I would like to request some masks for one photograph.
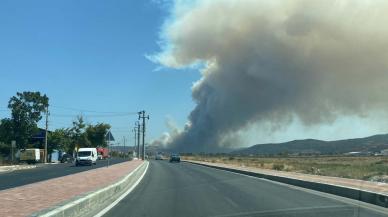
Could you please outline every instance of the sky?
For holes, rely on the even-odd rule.
[[[18,92],[27,91],[39,91],[50,98],[49,130],[54,130],[63,127],[69,127],[77,115],[83,115],[87,123],[95,124],[99,122],[109,123],[117,142],[133,145],[134,139],[132,129],[137,118],[136,111],[145,110],[151,116],[147,124],[147,142],[164,140],[165,145],[177,143],[188,144],[199,141],[204,144],[239,147],[268,142],[279,142],[297,139],[310,138],[330,140],[359,137],[385,132],[388,127],[384,110],[387,101],[385,85],[388,80],[386,73],[386,39],[384,7],[358,1],[341,1],[337,4],[314,1],[323,4],[316,4],[301,0],[269,3],[264,1],[184,1],[167,1],[162,0],[126,1],[76,0],[56,1],[2,0],[0,7],[0,118],[9,117],[8,100]],[[341,43],[332,42],[333,38]]]
[[[175,121],[183,124],[193,105],[190,88],[193,82],[199,78],[199,72],[191,70],[155,70],[159,67],[144,56],[159,51],[159,33],[167,12],[161,5],[153,1],[76,1],[28,1],[0,1],[0,118],[9,117],[7,106],[9,98],[22,91],[40,91],[50,98],[49,130],[70,126],[76,115],[83,114],[88,123],[105,122],[111,124],[113,134],[120,143],[125,136],[127,144],[133,144],[134,140],[131,131],[138,115],[100,117],[108,113],[84,112],[86,111],[131,113],[145,110],[150,116],[147,129],[147,139],[159,136],[165,129],[166,116],[173,116]]]

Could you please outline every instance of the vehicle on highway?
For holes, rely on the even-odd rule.
[[[101,160],[109,158],[109,152],[108,148],[104,148],[101,147],[97,148],[98,159]]]
[[[68,154],[64,154],[60,159],[60,162],[63,163],[70,163],[74,162],[74,159],[72,155]]]
[[[77,153],[76,162],[75,161],[75,166],[84,165],[90,165],[96,164],[97,158],[98,156],[96,148],[80,148]]]
[[[178,162],[179,163],[180,162],[180,158],[179,154],[171,154],[169,162]]]
[[[29,164],[34,164],[40,161],[40,150],[38,149],[25,149],[20,151],[20,160],[21,162],[25,162]]]
[[[163,160],[163,158],[161,154],[156,154],[155,156],[155,160]]]

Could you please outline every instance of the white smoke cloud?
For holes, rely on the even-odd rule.
[[[213,151],[232,146],[239,142],[237,132],[254,124],[271,122],[273,126],[290,124],[295,116],[306,126],[334,122],[338,116],[350,115],[364,116],[374,111],[386,109],[388,104],[388,1],[361,1],[353,0],[345,1],[291,0],[274,1],[240,0],[208,1],[197,1],[189,4],[185,1],[176,1],[172,10],[171,18],[166,22],[162,36],[165,44],[161,53],[153,56],[154,60],[167,67],[180,68],[201,64],[202,78],[192,87],[192,97],[197,105],[189,116],[189,125],[182,131],[170,136],[166,143],[171,147],[187,151]]]
[[[168,132],[164,132],[159,138],[151,141],[150,144],[153,146],[157,146],[165,148],[167,148],[168,144],[169,144],[182,132],[178,127],[171,116],[166,116],[166,119],[165,124],[168,130]]]

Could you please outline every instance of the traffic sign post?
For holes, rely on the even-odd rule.
[[[106,138],[108,150],[109,155],[108,158],[107,164],[109,165],[107,165],[109,168],[111,154],[110,151],[111,153],[110,146],[110,141],[115,141],[113,135],[112,135],[110,130],[109,129],[105,136]]]
[[[14,160],[14,148],[16,148],[16,141],[14,140],[12,140],[11,145],[11,161],[13,166]]]

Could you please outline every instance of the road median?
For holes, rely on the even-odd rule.
[[[144,175],[148,167],[148,162],[145,161],[130,173],[118,182],[108,186],[100,190],[80,196],[70,201],[68,201],[58,206],[51,210],[46,210],[42,212],[33,215],[33,216],[50,217],[73,217],[80,216],[84,217],[90,216],[94,216],[116,201],[122,194],[132,187],[136,186]]]
[[[14,217],[35,216],[91,216],[103,209],[139,180],[145,172],[148,164],[148,162],[138,160],[134,160],[112,165],[108,167],[102,167],[47,180],[21,186],[0,191],[0,216]]]
[[[332,177],[318,176],[317,175],[301,174],[289,172],[282,172],[278,171],[261,169],[250,167],[246,167],[231,165],[220,163],[214,163],[198,161],[186,160],[184,161],[195,164],[232,172],[265,179],[278,182],[309,189],[331,194],[348,198],[388,208],[388,185],[383,183],[378,183],[356,180]]]

